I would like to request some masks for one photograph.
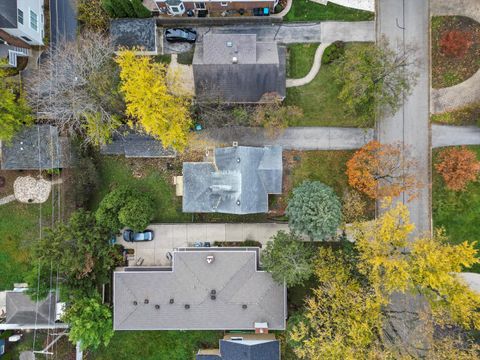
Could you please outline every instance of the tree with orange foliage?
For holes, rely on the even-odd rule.
[[[347,163],[347,174],[349,183],[352,187],[364,193],[371,198],[376,199],[386,197],[396,197],[405,191],[411,199],[421,185],[415,178],[414,171],[417,163],[409,157],[407,151],[403,148],[401,144],[382,144],[377,141],[370,141],[354,154],[354,155]]]
[[[449,148],[441,151],[438,156],[438,162],[435,164],[435,168],[439,174],[443,177],[447,188],[454,191],[463,191],[470,182],[476,180],[480,171],[480,162],[477,160],[475,152],[471,151],[464,147],[459,148]]]

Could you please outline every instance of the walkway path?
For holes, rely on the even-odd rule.
[[[316,76],[320,70],[322,61],[322,57],[325,50],[331,43],[321,43],[318,47],[315,53],[314,59],[312,67],[309,72],[306,76],[302,78],[292,79],[286,79],[286,87],[296,87],[305,85],[311,82]]]
[[[312,0],[310,1],[325,5],[330,2],[330,3],[334,3],[343,6],[357,9],[369,11],[373,12],[375,9],[375,0]]]
[[[454,146],[461,145],[480,145],[480,128],[476,126],[456,126],[436,125],[432,125],[432,147]]]
[[[154,231],[154,241],[134,243],[125,242],[120,235],[116,240],[126,248],[131,248],[135,250],[135,256],[130,260],[134,263],[140,258],[144,259],[142,265],[150,266],[157,265],[171,265],[167,257],[167,253],[178,247],[194,246],[194,242],[210,242],[213,247],[213,242],[241,242],[247,240],[259,241],[264,246],[272,236],[281,230],[288,231],[288,224],[268,223],[221,223],[217,224],[213,223],[189,223],[185,224],[152,224],[148,228]]]
[[[432,101],[431,104],[431,112],[436,114],[464,107],[470,104],[475,103],[480,101],[480,68],[472,77],[461,83],[451,87],[439,89],[432,89],[431,94]],[[431,0],[431,12],[432,16],[452,16],[457,15],[469,17],[480,23],[480,2],[476,0]]]

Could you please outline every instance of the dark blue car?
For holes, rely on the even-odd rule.
[[[135,232],[132,230],[128,229],[123,231],[123,239],[127,242],[133,242],[148,241],[152,241],[154,237],[154,234],[152,230],[146,230],[142,232]]]

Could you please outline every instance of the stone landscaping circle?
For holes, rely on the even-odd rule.
[[[15,197],[19,202],[26,203],[43,203],[47,201],[49,197],[52,185],[49,181],[42,179],[36,179],[30,176],[24,177],[19,177],[15,180],[14,185],[14,193]]]

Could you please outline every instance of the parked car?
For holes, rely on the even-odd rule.
[[[134,232],[133,230],[127,229],[123,231],[123,239],[127,242],[152,241],[154,237],[154,234],[152,230],[148,230],[148,229],[142,232]]]
[[[169,42],[184,42],[193,43],[196,41],[197,37],[197,33],[195,30],[188,28],[170,28],[165,30],[165,39]]]

